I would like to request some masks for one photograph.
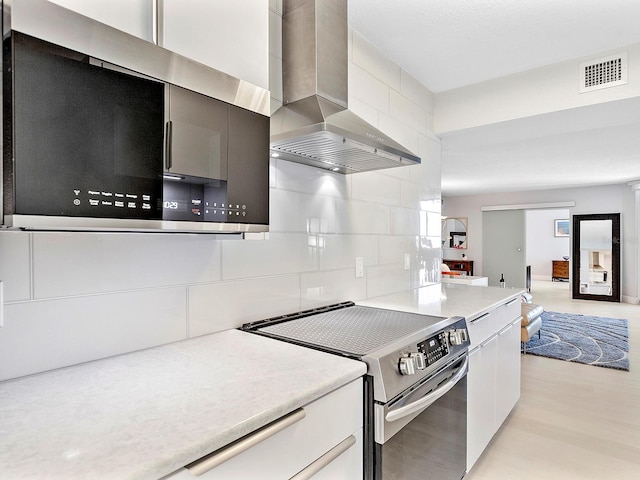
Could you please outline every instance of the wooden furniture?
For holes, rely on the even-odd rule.
[[[473,260],[452,260],[442,259],[442,263],[447,264],[452,271],[459,271],[466,272],[466,274],[472,276],[473,274]]]
[[[552,281],[569,280],[569,261],[559,260],[552,260]]]

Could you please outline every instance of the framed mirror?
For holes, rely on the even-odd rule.
[[[442,248],[467,249],[467,230],[468,218],[447,218],[442,220]]]
[[[608,214],[574,215],[573,219],[572,260],[572,295],[574,299],[598,300],[603,301],[620,302],[620,213]]]

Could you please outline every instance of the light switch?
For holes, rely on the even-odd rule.
[[[405,254],[404,255],[404,270],[410,270],[411,260],[411,255],[407,253]]]
[[[364,264],[363,257],[356,257],[355,262],[355,277],[357,278],[361,278],[363,277],[364,269]]]

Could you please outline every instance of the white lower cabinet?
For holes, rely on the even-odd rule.
[[[471,351],[469,355],[469,369],[467,377],[467,395],[468,399],[467,416],[467,472],[473,466],[496,431],[496,418],[495,414],[496,396],[496,369],[498,337],[494,335]]]
[[[261,430],[251,433],[238,441],[211,454],[163,478],[163,480],[192,480],[196,478],[207,480],[274,480],[311,478],[315,480],[328,479],[361,479],[363,474],[363,442],[362,438],[363,412],[362,379],[358,379],[293,412],[293,418],[286,427],[269,437],[261,439]],[[236,455],[231,453],[240,441],[252,446]],[[208,465],[216,455],[216,466],[210,469]],[[281,419],[273,422],[269,426],[277,426]],[[224,461],[218,462],[218,457]]]
[[[469,320],[469,332],[472,343],[472,348],[469,353],[469,371],[467,377],[467,471],[469,472],[517,402],[520,396],[520,305],[516,298],[478,316],[476,321]]]
[[[498,333],[496,385],[496,429],[500,427],[518,401],[520,396],[520,383],[521,377],[520,358],[521,354],[520,349],[520,317]]]

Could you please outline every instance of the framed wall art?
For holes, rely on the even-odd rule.
[[[554,222],[554,237],[569,237],[569,219],[555,219]]]

